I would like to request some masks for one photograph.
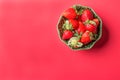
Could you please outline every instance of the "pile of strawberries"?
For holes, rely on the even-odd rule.
[[[79,11],[81,12],[78,12],[75,8],[71,7],[73,8],[70,8],[64,11],[62,15],[66,20],[63,25],[62,28],[63,28],[62,39],[68,41],[70,40],[71,44],[70,42],[71,47],[73,45],[74,48],[82,47],[80,46],[77,46],[78,42],[80,42],[78,43],[82,45],[82,46],[88,44],[91,42],[93,41],[91,40],[95,40],[95,36],[97,33],[99,24],[99,20],[98,18],[94,18],[94,15],[90,9],[84,9]],[[76,39],[76,41],[74,40],[72,39]]]

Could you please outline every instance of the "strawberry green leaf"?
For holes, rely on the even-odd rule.
[[[62,27],[64,30],[72,30],[73,28],[72,29],[72,24],[68,22],[70,21],[66,20]]]

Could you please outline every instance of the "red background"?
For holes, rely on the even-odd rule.
[[[120,26],[120,9],[119,11],[120,5],[120,1],[118,0],[64,0],[58,0],[60,1],[54,0],[29,0],[31,1],[25,0],[13,0],[9,1],[5,0],[1,0],[0,3],[0,80],[120,80]],[[93,48],[93,49],[85,51],[73,51],[71,50],[64,44],[59,40],[56,28],[56,25],[59,17],[62,12],[69,7],[70,7],[74,4],[80,4],[92,7],[101,18],[102,18],[103,22],[103,34],[102,38]]]

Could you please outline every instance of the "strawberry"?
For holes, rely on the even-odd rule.
[[[96,33],[97,31],[97,27],[95,25],[91,24],[87,24],[85,25],[86,29],[87,30],[91,32]]]
[[[82,33],[84,33],[86,29],[83,23],[79,21],[79,26],[77,30],[79,34]]]
[[[66,30],[63,32],[62,39],[67,40],[65,39],[70,39],[73,35],[73,34],[70,30]]]
[[[87,44],[91,42],[92,40],[93,35],[92,34],[90,31],[87,31],[84,33],[83,34],[81,37],[80,43],[81,41],[83,44]]]
[[[87,20],[92,20],[93,18],[93,14],[89,9],[85,9],[87,10],[84,10],[81,16],[81,20],[84,22]]]
[[[66,18],[69,19],[75,19],[77,15],[75,10],[72,8],[68,8],[70,9],[65,10],[62,15]]]
[[[77,37],[73,37],[69,39],[68,44],[70,46],[74,48],[82,47],[83,45],[83,43],[79,42],[79,38]]]
[[[99,23],[99,21],[96,17],[95,19],[92,20],[96,23],[96,27],[98,27]]]
[[[70,19],[69,21],[72,25],[73,29],[77,29],[79,25],[78,21],[76,20]]]

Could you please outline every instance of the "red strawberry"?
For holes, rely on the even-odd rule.
[[[84,10],[81,16],[81,19],[83,22],[87,20],[92,20],[93,18],[93,14],[89,9],[85,9],[87,10]]]
[[[77,15],[75,10],[72,8],[68,8],[70,9],[65,10],[62,15],[68,19],[75,19]]]
[[[69,30],[65,30],[62,36],[62,39],[67,40],[65,39],[70,39],[73,35],[73,33]]]
[[[95,25],[91,24],[87,24],[85,25],[86,29],[87,30],[91,32],[96,33],[97,31],[97,27]]]
[[[83,23],[81,22],[79,22],[79,26],[77,30],[80,35],[81,32],[84,33],[86,29]]]
[[[81,41],[83,44],[87,44],[92,41],[92,37],[91,39],[92,35],[90,34],[93,34],[89,31],[86,31],[81,37]]]
[[[76,20],[70,19],[69,21],[72,25],[73,29],[77,29],[79,25],[78,21]]]
[[[99,21],[96,17],[95,19],[92,20],[96,23],[96,27],[98,27],[99,23]]]

